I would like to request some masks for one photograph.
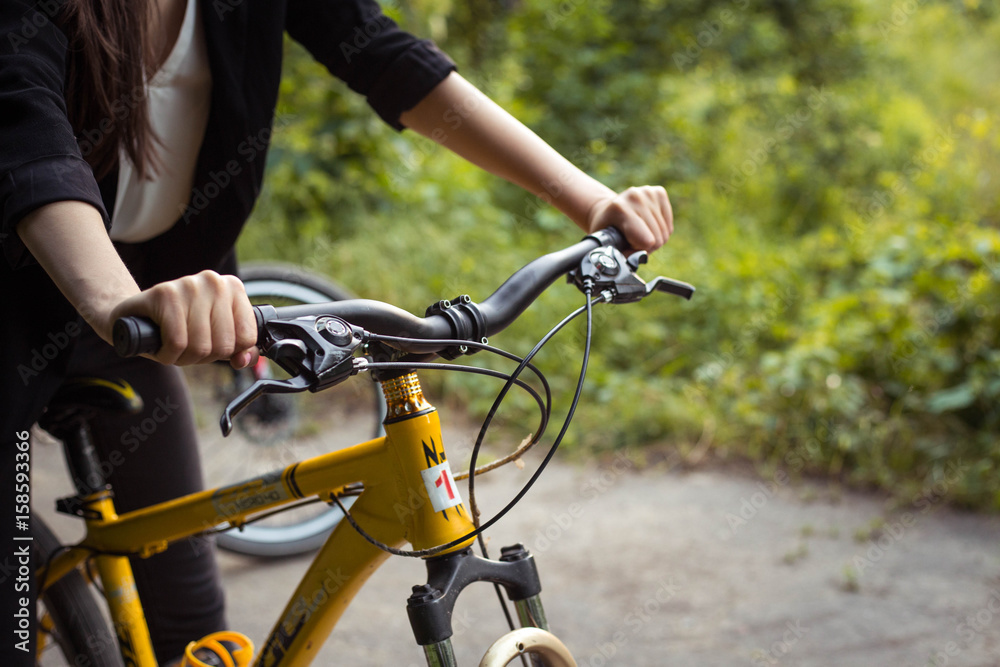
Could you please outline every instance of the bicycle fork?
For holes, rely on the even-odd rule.
[[[416,640],[423,648],[428,667],[457,667],[451,641],[453,633],[451,622],[454,605],[461,591],[472,582],[487,581],[502,585],[515,605],[521,627],[532,627],[547,631],[548,627],[540,597],[541,587],[534,558],[521,544],[502,548],[499,561],[488,560],[475,555],[468,549],[427,560],[428,584],[413,586],[413,592],[407,602],[407,611]]]

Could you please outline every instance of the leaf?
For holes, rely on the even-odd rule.
[[[927,408],[930,413],[940,413],[957,410],[967,407],[975,401],[976,393],[969,383],[966,383],[952,388],[943,390],[936,392],[930,396],[927,402]]]

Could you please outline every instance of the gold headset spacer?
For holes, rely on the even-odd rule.
[[[414,372],[403,376],[382,382],[382,389],[387,405],[387,418],[392,418],[419,412],[431,407],[429,403],[424,398],[418,377]]]

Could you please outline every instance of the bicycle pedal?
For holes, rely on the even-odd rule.
[[[180,667],[248,667],[252,659],[254,649],[252,641],[242,633],[231,631],[223,631],[210,634],[198,641],[191,642],[187,645]]]

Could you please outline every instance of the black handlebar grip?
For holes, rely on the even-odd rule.
[[[593,237],[597,238],[602,245],[610,244],[624,252],[628,247],[627,241],[621,231],[615,227],[606,227],[591,235]]]
[[[162,343],[159,326],[155,322],[145,317],[129,316],[120,318],[113,324],[113,341],[116,352],[122,357],[131,357],[143,354],[153,354],[159,351]]]

